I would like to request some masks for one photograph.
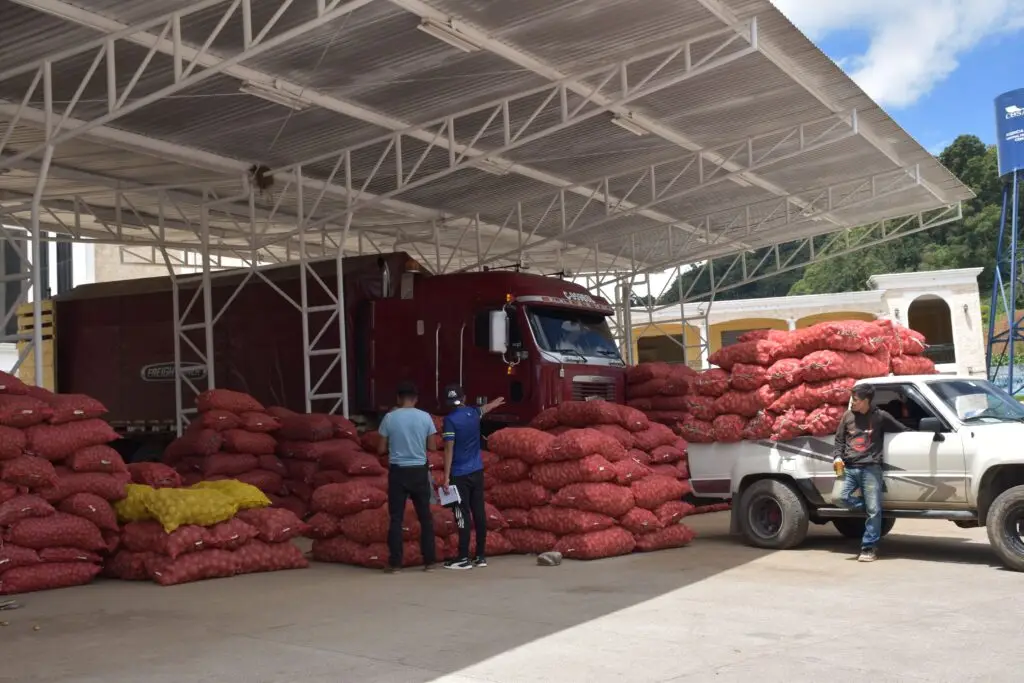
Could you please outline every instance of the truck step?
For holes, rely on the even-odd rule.
[[[919,510],[897,509],[883,509],[883,516],[890,518],[933,519],[962,521],[977,519],[977,513],[973,511],[953,510]],[[838,508],[818,508],[815,512],[820,518],[863,518],[865,514]]]

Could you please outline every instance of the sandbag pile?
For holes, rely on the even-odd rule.
[[[0,372],[0,595],[59,588],[89,583],[99,572],[104,555],[118,544],[117,522],[111,503],[124,497],[131,477],[120,455],[107,444],[119,437],[101,417],[108,411],[99,401],[83,395],[62,395],[26,385],[12,375]]]
[[[671,386],[672,400],[684,407],[672,427],[690,443],[732,442],[769,439],[783,441],[807,435],[822,436],[833,434],[850,398],[852,388],[857,380],[892,374],[935,374],[935,363],[922,355],[926,348],[924,335],[888,321],[842,321],[821,323],[805,329],[790,331],[755,331],[742,336],[738,343],[722,348],[708,358],[717,367],[693,375],[677,366],[643,364],[631,370],[627,380],[631,405],[656,408],[655,400],[665,400],[668,395],[639,399],[637,391],[646,392],[662,377],[659,392]],[[673,382],[665,378],[676,376],[689,378]]]
[[[105,563],[105,575],[124,580],[151,580],[164,586],[249,573],[305,568],[309,565],[301,550],[291,540],[305,533],[307,527],[293,512],[282,508],[271,508],[269,498],[255,486],[235,480],[198,482],[190,488],[158,488],[136,484],[129,485],[127,497],[115,504],[118,519],[123,525],[120,529],[120,549]]]

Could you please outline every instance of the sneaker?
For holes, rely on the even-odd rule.
[[[473,566],[480,568],[484,568],[488,566],[487,563],[486,558],[482,556],[477,556],[473,561]]]
[[[858,557],[858,562],[874,562],[877,558],[877,554],[875,548],[862,548]]]
[[[458,560],[452,560],[445,563],[445,568],[455,570],[470,570],[474,568],[474,564],[468,559],[460,559]]]

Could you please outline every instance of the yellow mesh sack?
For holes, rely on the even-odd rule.
[[[237,513],[238,505],[229,497],[218,491],[210,489],[184,489],[164,488],[155,490],[146,497],[146,506],[153,518],[160,522],[166,532],[171,533],[181,526],[191,524],[202,526],[211,526],[230,519]]]
[[[117,514],[118,521],[123,524],[131,522],[144,521],[154,519],[146,506],[147,497],[155,490],[150,485],[128,484],[126,488],[126,497],[114,503],[114,508]]]
[[[245,509],[269,507],[272,503],[268,497],[257,487],[237,480],[225,479],[226,480],[206,481],[195,483],[192,488],[199,490],[214,490],[228,497],[241,509]]]

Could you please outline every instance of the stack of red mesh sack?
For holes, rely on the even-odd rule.
[[[306,526],[292,511],[282,508],[270,508],[270,499],[256,487],[233,479],[198,483],[189,488],[154,488],[142,485],[129,485],[128,497],[116,504],[118,520],[124,524],[120,530],[120,549],[105,563],[105,575],[124,580],[150,580],[165,586],[250,573],[306,568],[309,564],[302,552],[291,540],[306,532]]]
[[[688,417],[679,423],[679,432],[693,443],[732,442],[767,439],[787,440],[806,435],[825,436],[834,433],[857,380],[893,374],[932,374],[936,372],[934,363],[922,355],[926,348],[924,335],[887,321],[838,321],[821,323],[805,329],[790,331],[758,331],[743,335],[738,343],[726,347],[711,355],[709,360],[720,367],[701,372],[693,381],[693,395],[688,397]]]
[[[650,420],[672,426],[686,419],[689,411],[688,395],[692,394],[692,386],[698,373],[685,365],[654,362],[629,367],[626,371],[626,391],[627,405],[645,413]]]
[[[111,503],[124,497],[130,476],[121,456],[107,444],[119,437],[101,417],[107,409],[97,400],[81,395],[59,395],[40,388],[27,386],[12,375],[0,372],[0,594],[12,594],[86,584],[99,572],[104,554],[115,547],[118,539],[116,519]]]

